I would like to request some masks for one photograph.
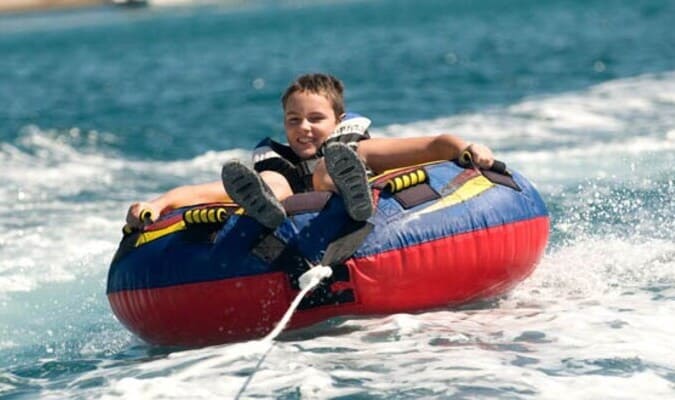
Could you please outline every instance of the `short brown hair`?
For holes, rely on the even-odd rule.
[[[344,114],[345,110],[343,93],[345,88],[340,80],[331,75],[318,73],[309,73],[297,77],[295,81],[291,83],[284,93],[281,100],[283,108],[285,109],[289,98],[294,92],[308,92],[325,96],[331,103],[337,119]]]

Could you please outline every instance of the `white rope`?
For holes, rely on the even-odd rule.
[[[288,323],[304,296],[321,282],[321,280],[331,276],[333,270],[327,266],[320,265],[311,268],[300,276],[299,281],[299,285],[301,290],[291,304],[289,308],[275,328],[266,336],[260,340],[263,343],[267,342],[268,346],[256,365],[253,371],[246,380],[234,399],[239,399],[252,380],[253,377],[259,369],[267,356],[275,344],[274,340],[282,331]]]

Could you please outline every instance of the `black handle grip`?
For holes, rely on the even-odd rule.
[[[458,160],[459,165],[465,168],[471,167],[475,166],[473,162],[472,155],[468,149],[463,151]],[[511,175],[507,168],[506,164],[503,162],[498,160],[494,160],[492,166],[488,170],[504,175]]]
[[[473,166],[473,162],[471,153],[468,149],[463,151],[458,159],[458,161],[459,165],[465,168],[467,168]]]
[[[488,169],[491,171],[499,173],[499,174],[508,175],[508,173],[506,165],[504,162],[498,160],[494,160],[492,166]]]
[[[145,224],[149,224],[153,222],[152,219],[152,211],[148,209],[143,209],[139,214],[139,219]]]
[[[142,221],[144,225],[148,225],[152,223],[152,211],[148,209],[143,209],[139,214],[139,219]],[[122,229],[124,235],[128,235],[139,229],[134,227],[126,223]]]

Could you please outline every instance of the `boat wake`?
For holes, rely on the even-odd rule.
[[[244,396],[321,398],[346,396],[403,397],[494,397],[556,399],[562,391],[570,398],[625,398],[638,393],[645,398],[671,398],[675,366],[669,344],[675,332],[675,189],[672,173],[675,157],[675,72],[610,81],[586,90],[525,100],[510,107],[374,129],[373,135],[402,136],[448,131],[493,146],[498,157],[534,180],[547,203],[552,217],[551,246],[533,275],[504,298],[462,309],[393,315],[366,319],[340,318],[296,333],[282,334],[247,388]],[[0,355],[4,361],[0,374],[0,393],[39,392],[41,398],[194,398],[235,397],[267,347],[251,342],[189,350],[150,347],[133,338],[113,319],[104,295],[105,274],[118,240],[127,202],[151,196],[178,184],[215,179],[222,160],[232,157],[246,159],[251,153],[240,149],[205,153],[197,158],[167,162],[126,159],[115,151],[114,136],[28,127],[13,141],[0,143],[0,203]]]

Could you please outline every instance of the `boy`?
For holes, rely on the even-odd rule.
[[[139,216],[143,210],[149,210],[152,221],[164,210],[195,204],[224,201],[229,197],[243,207],[247,214],[268,228],[275,229],[287,217],[280,201],[295,193],[316,190],[336,191],[342,196],[348,215],[358,221],[364,221],[373,214],[373,204],[366,176],[371,173],[377,174],[389,169],[433,161],[458,158],[463,150],[468,149],[475,163],[481,168],[489,168],[494,160],[492,152],[483,145],[469,144],[460,138],[448,134],[411,138],[370,138],[367,131],[370,121],[365,118],[346,118],[342,83],[335,77],[324,74],[307,74],[299,77],[287,88],[282,98],[284,125],[288,146],[265,138],[253,153],[254,170],[236,160],[225,162],[221,175],[222,181],[175,188],[148,202],[135,203],[130,206],[127,216],[127,223],[134,228],[144,225]]]

